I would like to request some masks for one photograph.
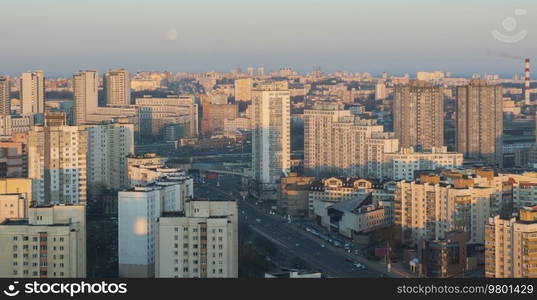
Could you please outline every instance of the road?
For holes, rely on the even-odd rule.
[[[242,200],[237,191],[238,180],[227,176],[220,176],[220,187],[216,186],[216,180],[209,181],[195,189],[195,196],[204,198],[228,200],[234,199],[238,201],[239,207],[239,222],[247,224],[252,230],[270,240],[283,251],[293,256],[300,257],[310,264],[313,268],[321,270],[327,277],[344,278],[368,278],[387,277],[387,273],[378,270],[378,268],[368,268],[364,270],[359,269],[346,259],[351,257],[356,261],[354,257],[317,239],[304,231],[302,232],[295,227],[288,224],[286,220],[278,216],[267,215],[258,209],[252,204],[246,201]]]

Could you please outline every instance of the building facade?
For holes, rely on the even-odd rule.
[[[467,158],[483,160],[489,164],[502,166],[503,157],[503,90],[501,85],[489,85],[486,80],[473,79],[468,86],[461,86],[457,87],[456,107],[457,111],[456,128],[456,145],[457,151],[464,154]]]
[[[128,71],[124,69],[118,69],[116,70],[110,70],[104,74],[103,82],[104,86],[104,91],[107,105],[131,105],[130,82],[130,75]]]
[[[537,254],[536,250],[537,244],[537,207],[525,207],[521,209],[518,217],[508,218],[503,218],[496,216],[489,219],[486,226],[485,247],[485,277],[492,278],[537,278]]]
[[[261,197],[271,198],[278,195],[278,190],[281,176],[290,171],[290,96],[289,91],[279,90],[257,90],[253,92],[252,145],[252,171],[257,193]]]
[[[27,218],[21,219],[8,219],[0,223],[0,277],[39,278],[86,278],[86,230],[85,205],[55,205],[53,206],[30,206]]]
[[[85,124],[87,115],[95,113],[98,106],[98,98],[99,76],[98,72],[93,70],[88,70],[84,71],[81,71],[73,76],[74,117],[74,125],[80,125]]]
[[[406,148],[413,147],[419,151],[424,150],[429,150],[433,147],[442,147],[444,144],[444,95],[443,88],[432,85],[424,81],[415,80],[406,85],[394,87],[394,95],[393,112],[394,118],[393,125],[396,137],[399,139],[400,146]]]
[[[104,123],[97,125],[86,125],[88,146],[87,161],[87,180],[90,191],[96,189],[102,188],[114,190],[125,189],[130,187],[128,172],[128,156],[134,153],[134,124],[130,123],[126,118],[114,123]]]
[[[82,126],[67,126],[65,113],[47,113],[44,126],[34,126],[29,133],[28,142],[28,175],[33,181],[33,197],[35,202],[39,204],[68,204],[85,203],[87,195],[87,167],[86,162],[87,150],[87,130]]]
[[[156,277],[163,278],[238,278],[238,240],[237,205],[235,201],[225,201],[191,200],[185,202],[185,209],[183,213],[165,214],[158,220],[158,232],[156,268]]]
[[[23,115],[29,115],[40,114],[44,113],[45,109],[45,81],[44,72],[39,70],[40,71],[28,72],[24,72],[21,77],[20,82],[20,89],[21,111]]]

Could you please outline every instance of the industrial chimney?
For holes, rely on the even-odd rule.
[[[525,103],[526,105],[530,105],[530,63],[530,59],[526,57],[525,62]]]

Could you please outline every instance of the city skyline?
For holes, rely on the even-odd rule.
[[[468,284],[451,286],[482,294],[533,294],[533,286],[483,282],[490,278],[537,278],[537,81],[531,65],[536,62],[537,2],[526,0],[398,0],[297,0],[293,1],[199,0],[46,0],[4,0],[0,17],[5,42],[0,44],[0,278],[35,278],[34,288],[41,278],[56,278],[62,292],[51,289],[58,284],[43,282],[40,293],[65,294],[63,284],[73,287],[78,283],[61,278],[84,278],[91,293],[108,293],[102,280],[98,292],[92,291],[91,280],[122,278],[126,285],[130,278],[391,278],[406,285],[380,287],[381,292],[397,288],[396,294],[422,292],[409,278],[466,278]],[[19,280],[13,280],[3,294],[17,296]]]
[[[0,59],[5,61],[3,73],[13,75],[32,69],[45,69],[50,77],[69,76],[82,69],[106,70],[123,67],[132,71],[153,70],[200,72],[211,70],[222,71],[237,67],[263,66],[268,70],[276,70],[283,66],[288,66],[302,73],[319,67],[327,72],[340,71],[400,74],[439,70],[467,76],[473,73],[499,73],[505,76],[519,74],[519,66],[508,57],[531,57],[537,41],[530,29],[536,27],[537,18],[531,17],[537,9],[537,4],[530,1],[488,1],[474,0],[470,6],[458,1],[447,2],[418,0],[401,2],[392,0],[376,1],[296,1],[292,3],[260,1],[254,3],[238,0],[223,3],[212,0],[198,1],[128,1],[136,5],[125,5],[125,0],[99,5],[101,1],[88,2],[56,0],[45,3],[33,1],[7,1],[0,15],[0,24],[13,29],[7,32],[8,43],[0,44]],[[490,33],[495,29],[508,36],[527,29],[529,33],[517,43],[501,42]],[[16,19],[8,11],[26,11],[25,15]],[[40,43],[39,53],[31,46]],[[38,14],[48,8],[46,17]],[[509,18],[516,23],[504,23]],[[517,10],[526,12],[519,16]]]

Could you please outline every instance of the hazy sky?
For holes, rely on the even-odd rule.
[[[201,71],[211,70],[226,71],[234,67],[263,66],[268,71],[287,65],[302,73],[320,67],[326,71],[344,70],[362,72],[414,73],[419,70],[441,70],[461,74],[492,72],[504,74],[522,73],[522,63],[499,55],[528,56],[537,64],[537,1],[533,0],[73,0],[0,0],[0,24],[2,31],[0,46],[0,73],[15,75],[29,69],[44,69],[47,76],[70,75],[80,69],[97,69],[100,73],[110,68],[124,67],[133,72],[142,70]],[[526,29],[528,35],[516,43],[506,43],[495,38],[491,32],[496,29],[499,33],[512,38]]]

